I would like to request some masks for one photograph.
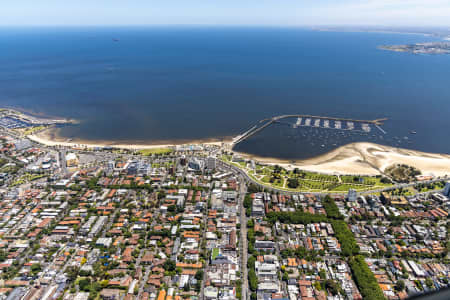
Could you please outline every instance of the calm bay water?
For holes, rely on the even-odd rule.
[[[447,132],[450,127],[450,56],[417,55],[379,50],[377,46],[384,44],[401,44],[436,40],[429,37],[416,35],[376,33],[323,32],[289,28],[219,28],[171,27],[125,28],[0,28],[0,105],[18,107],[43,114],[78,119],[80,125],[63,127],[61,134],[65,137],[87,140],[110,140],[118,142],[147,142],[206,139],[234,136],[261,119],[282,114],[306,114],[363,119],[390,118],[383,127],[389,133],[381,138],[378,131],[375,136],[335,136],[327,131],[315,132],[309,129],[293,131],[289,126],[275,125],[237,146],[238,150],[260,155],[292,159],[314,156],[351,141],[369,141],[432,152],[450,153],[450,142]],[[415,135],[409,134],[411,130],[418,131]]]

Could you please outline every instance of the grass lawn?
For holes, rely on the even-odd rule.
[[[339,177],[334,175],[323,174],[300,170],[296,175],[293,171],[286,171],[285,169],[281,169],[277,177],[281,177],[270,183],[275,167],[271,165],[256,165],[256,170],[252,170],[248,169],[245,162],[231,162],[231,156],[223,155],[221,159],[243,170],[254,180],[266,186],[288,191],[305,192],[346,192],[350,189],[361,191],[390,186],[392,185],[390,184],[381,183],[380,178],[368,176],[354,176],[345,175],[341,176],[342,183],[339,182]],[[287,187],[287,178],[297,178],[299,182],[299,186],[296,189]]]
[[[245,162],[242,161],[240,162],[237,163],[242,167],[240,168],[246,168],[247,164]]]
[[[46,128],[46,126],[42,125],[40,126],[35,126],[17,130],[17,131],[21,132],[25,135],[31,135],[38,131],[42,130]]]
[[[266,175],[262,177],[261,181],[265,183],[269,183],[270,181],[270,176]]]
[[[213,248],[212,253],[212,259],[214,260],[219,254],[219,249],[217,248]]]
[[[23,184],[27,182],[27,181],[31,181],[36,180],[40,178],[46,177],[46,175],[42,174],[24,174],[14,182],[13,182],[11,186],[15,186]]]
[[[139,152],[141,155],[150,156],[148,155],[159,154],[168,154],[174,151],[170,148],[153,148],[151,149],[145,149],[139,150]]]

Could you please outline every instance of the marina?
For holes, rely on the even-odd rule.
[[[371,130],[370,126],[367,124],[363,123],[361,126],[363,131],[368,132],[372,131]]]
[[[53,125],[70,123],[72,121],[62,119],[39,118],[11,109],[0,109],[0,127],[8,129],[16,129],[32,127],[37,126],[46,126]]]
[[[372,124],[378,128],[383,134],[387,133],[380,127],[387,118],[372,120],[356,120],[340,118],[317,116],[291,115],[282,115],[259,121],[258,123],[243,133],[235,137],[232,141],[233,146],[248,138],[267,127],[275,123],[285,123],[293,128],[307,127],[331,129],[330,124],[334,123],[334,129],[339,130],[354,131],[356,132],[367,133],[371,131],[370,124]],[[291,119],[296,118],[296,123],[286,122],[286,120]],[[345,122],[346,128],[342,127],[342,122]],[[302,124],[303,117],[306,121]]]
[[[302,125],[302,117],[297,117],[296,123],[292,124],[292,128],[307,127],[323,128],[328,129],[333,129],[344,130],[342,127],[342,123],[340,120],[318,119],[314,119],[313,124],[311,119],[307,118]],[[367,133],[371,132],[371,128],[369,124],[365,123],[357,122],[357,126],[355,128],[355,123],[347,120],[345,130],[359,131]],[[386,132],[382,130],[383,134]]]

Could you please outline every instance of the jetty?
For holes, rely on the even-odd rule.
[[[372,120],[362,120],[345,118],[321,116],[294,114],[290,115],[284,115],[276,116],[258,121],[255,125],[233,138],[232,145],[233,146],[249,138],[269,126],[275,123],[280,123],[282,119],[296,118],[296,122],[292,124],[292,128],[307,127],[322,128],[339,130],[354,131],[359,131],[367,133],[371,131],[370,125],[374,126],[384,134],[387,134],[381,127],[388,118],[384,118]]]

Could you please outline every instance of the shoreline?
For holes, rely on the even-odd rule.
[[[47,146],[61,146],[79,148],[99,148],[108,147],[119,149],[137,150],[174,147],[184,145],[212,145],[221,146],[246,159],[251,159],[264,164],[273,165],[277,164],[287,169],[297,168],[308,171],[326,174],[341,175],[381,175],[387,167],[396,164],[406,164],[421,170],[422,174],[438,176],[450,175],[450,155],[446,154],[430,153],[413,150],[382,145],[373,143],[363,142],[351,143],[337,148],[327,153],[303,160],[290,160],[258,156],[250,154],[231,150],[231,139],[220,140],[216,139],[167,141],[148,143],[124,143],[109,141],[89,141],[83,140],[65,141],[51,133],[49,128],[41,132],[26,136],[31,140]]]
[[[360,29],[356,28],[354,29],[350,28],[344,29],[346,28],[313,28],[313,30],[325,32],[340,32],[361,33],[383,33],[387,34],[416,35],[424,36],[429,37],[435,37],[440,38],[440,36],[436,34],[430,32],[428,33],[422,32],[396,31],[394,30],[392,31],[384,29]]]
[[[58,125],[62,125],[73,124],[71,125],[79,124],[78,120],[59,117],[46,115],[41,113],[34,112],[20,107],[4,106],[5,107],[0,107],[0,111],[2,111],[2,113],[6,112],[15,117],[26,120],[25,121],[35,125],[41,122],[41,125],[50,126],[58,124]]]
[[[103,140],[85,140],[77,139],[71,140],[58,137],[56,132],[54,132],[56,128],[48,128],[38,133],[29,135],[26,137],[35,142],[48,146],[60,146],[80,148],[97,148],[110,147],[116,149],[139,150],[160,148],[173,147],[185,145],[199,144],[206,145],[215,145],[220,146],[224,143],[227,144],[231,142],[231,138],[222,140],[218,139],[212,139],[174,140],[147,142],[140,143],[135,141],[126,142],[118,142]]]
[[[327,153],[306,159],[298,160],[290,160],[266,157],[261,157],[242,152],[232,151],[246,159],[252,159],[256,161],[271,165],[279,165],[289,170],[297,168],[308,171],[326,174],[339,175],[370,175],[368,176],[382,175],[386,168],[395,164],[404,164],[415,167],[421,171],[423,175],[443,176],[450,175],[450,155],[446,154],[430,153],[402,148],[398,148],[367,142],[355,142],[339,147]]]

